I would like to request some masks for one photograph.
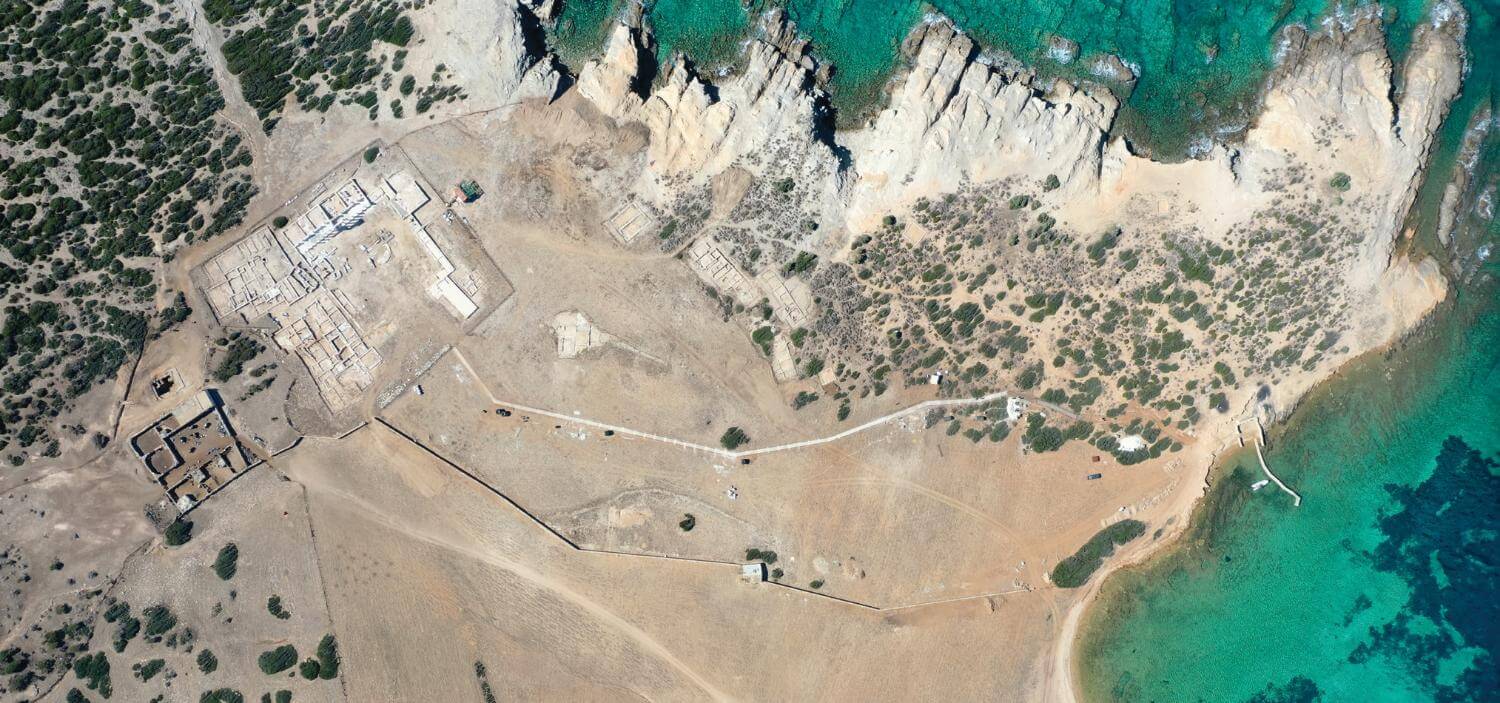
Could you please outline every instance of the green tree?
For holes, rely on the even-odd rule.
[[[231,580],[237,572],[237,566],[238,550],[237,545],[231,542],[224,545],[219,552],[214,564],[214,571],[221,580]]]
[[[196,662],[201,672],[205,674],[213,673],[217,669],[218,661],[216,657],[211,650],[205,648],[198,653]]]
[[[296,664],[298,659],[298,654],[294,646],[286,644],[264,652],[259,656],[257,662],[261,671],[269,676],[285,671]]]
[[[164,540],[166,545],[170,547],[180,546],[190,541],[191,537],[192,522],[180,518],[167,527],[164,533]]]
[[[727,429],[720,438],[721,445],[726,449],[731,451],[749,442],[750,438],[743,430],[736,426]]]

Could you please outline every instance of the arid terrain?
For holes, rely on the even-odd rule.
[[[885,105],[856,130],[832,130],[816,60],[779,11],[763,15],[734,71],[710,79],[683,62],[650,68],[651,31],[627,13],[600,56],[568,74],[544,43],[549,2],[274,3],[218,0],[156,5],[108,33],[152,36],[145,64],[175,58],[214,89],[213,117],[184,141],[222,187],[186,206],[165,201],[131,267],[102,261],[97,231],[69,250],[6,249],[0,272],[98,259],[73,292],[5,278],[8,357],[0,499],[0,700],[310,701],[545,700],[1072,700],[1068,649],[1082,608],[1104,574],[1180,534],[1216,460],[1263,443],[1264,430],[1348,360],[1397,340],[1447,295],[1434,262],[1409,258],[1401,229],[1437,126],[1459,87],[1461,19],[1424,25],[1403,66],[1389,61],[1376,15],[1286,34],[1286,50],[1243,141],[1178,164],[1148,160],[1110,131],[1119,104],[1106,87],[1043,81],[1025,69],[982,62],[975,43],[942,19],[915,28]],[[122,309],[98,303],[100,277],[148,276]],[[26,157],[55,170],[13,135],[0,148],[8,173]],[[5,195],[7,233],[25,227],[21,201]],[[66,342],[67,331],[103,317],[106,331]],[[1297,495],[1267,470],[1267,490]],[[116,92],[150,96],[121,76]]]

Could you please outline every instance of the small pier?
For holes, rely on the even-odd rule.
[[[1265,431],[1257,414],[1253,419],[1256,425],[1258,435],[1255,439],[1255,449],[1261,468],[1268,479],[1293,498],[1293,507],[1300,507],[1301,496],[1287,485],[1272,472],[1264,458],[1263,449],[1265,442]],[[1240,445],[1244,445],[1242,433],[1240,439]]]

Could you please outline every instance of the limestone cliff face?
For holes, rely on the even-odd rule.
[[[643,101],[637,91],[636,85],[642,78],[642,54],[648,50],[639,27],[616,24],[607,42],[604,57],[587,63],[580,71],[577,83],[578,92],[590,101],[603,113],[615,119],[622,119],[637,116]]]
[[[769,152],[774,146],[791,150],[793,158],[811,155],[832,161],[832,152],[817,143],[816,126],[822,93],[813,82],[815,64],[779,10],[763,16],[757,36],[750,41],[741,72],[712,87],[697,76],[680,56],[666,69],[667,79],[646,98],[635,92],[649,41],[640,29],[619,24],[611,35],[604,57],[585,66],[580,73],[579,90],[603,112],[617,119],[643,122],[651,134],[646,163],[651,176],[662,179],[684,176],[690,179],[708,178],[721,172],[740,159]]]
[[[647,97],[635,92],[648,42],[639,28],[619,25],[611,36],[604,57],[583,67],[577,88],[603,112],[617,119],[641,121],[649,130],[648,170],[658,178],[713,176],[738,161],[779,150],[781,159],[822,161],[830,183],[827,193],[847,202],[851,219],[882,213],[917,196],[952,190],[965,181],[982,182],[1014,175],[1042,178],[1056,174],[1070,193],[1097,186],[1105,139],[1118,105],[1108,90],[1083,91],[1060,81],[1046,93],[1032,86],[1029,76],[996,68],[981,60],[976,44],[945,22],[925,25],[906,42],[914,66],[892,96],[891,103],[865,129],[837,135],[848,150],[849,173],[839,173],[831,145],[819,141],[820,107],[824,97],[814,79],[817,67],[783,15],[775,10],[762,18],[759,34],[749,43],[743,71],[718,83],[717,90],[689,71],[680,58],[668,70],[668,79]]]
[[[851,203],[855,219],[917,196],[952,190],[965,181],[982,182],[1017,175],[1041,178],[1056,174],[1070,193],[1097,185],[1105,137],[1117,109],[1117,102],[1107,90],[1083,91],[1059,81],[1047,94],[1032,87],[1027,77],[982,63],[975,43],[944,21],[923,26],[906,42],[914,61],[909,73],[895,91],[890,104],[863,130],[845,135],[858,176]]]

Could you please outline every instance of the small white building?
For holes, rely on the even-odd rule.
[[[754,583],[764,582],[766,579],[766,565],[761,562],[753,562],[755,563],[742,564],[740,572],[740,576],[743,581]]]
[[[1144,450],[1147,445],[1145,438],[1140,435],[1127,435],[1119,438],[1119,450],[1123,452],[1134,452]]]
[[[937,370],[929,376],[928,383],[931,385],[940,385],[946,373],[942,370]]]
[[[1018,421],[1029,407],[1029,403],[1024,399],[1012,396],[1006,397],[1006,421],[1013,423]]]

